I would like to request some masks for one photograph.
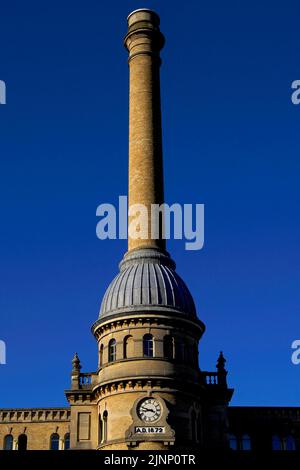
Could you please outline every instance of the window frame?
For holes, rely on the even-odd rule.
[[[51,450],[56,451],[61,449],[59,449],[60,437],[58,433],[57,433],[52,433],[50,437],[50,450],[53,451]],[[57,442],[57,448],[54,448],[52,447],[54,442]],[[57,439],[55,440],[54,441],[54,436]]]
[[[154,354],[155,354],[154,347],[154,338],[152,334],[148,333],[143,336],[143,357],[147,357],[150,358],[155,357]]]
[[[117,344],[115,339],[113,338],[109,341],[108,346],[108,362],[111,363],[116,361]]]
[[[7,450],[8,451],[13,450],[13,436],[12,434],[8,434],[4,436],[3,443],[3,450]],[[10,444],[8,446],[7,443],[8,437],[9,439]],[[7,448],[8,447],[10,448]]]

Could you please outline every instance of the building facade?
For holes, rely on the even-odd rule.
[[[268,442],[284,450],[299,445],[298,428],[300,410],[296,409],[272,411],[268,409],[228,408],[234,390],[228,387],[224,355],[220,353],[214,373],[199,369],[198,345],[205,330],[204,324],[198,317],[192,296],[176,269],[176,264],[166,249],[163,233],[163,215],[155,221],[151,217],[151,207],[164,204],[160,84],[160,51],[164,44],[158,14],[147,9],[139,9],[128,16],[128,29],[124,42],[129,54],[130,91],[129,128],[129,208],[141,205],[147,209],[143,222],[155,232],[156,236],[143,233],[139,238],[128,233],[128,250],[119,264],[119,272],[108,287],[102,302],[99,316],[91,328],[98,346],[97,371],[83,373],[78,355],[73,357],[70,388],[65,392],[69,407],[54,409],[24,409],[0,410],[0,446],[4,449],[31,449],[118,450],[219,449],[248,450],[254,445],[259,446],[259,440],[252,440],[256,427],[265,432]],[[276,436],[268,433],[274,428],[274,422],[279,422]],[[134,214],[129,210],[129,228],[134,220]]]

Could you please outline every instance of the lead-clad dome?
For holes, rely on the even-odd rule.
[[[104,296],[101,306],[99,320],[105,317],[122,313],[139,312],[170,312],[179,313],[192,318],[196,318],[196,311],[193,299],[187,287],[184,282],[175,271],[175,264],[167,254],[151,248],[146,248],[127,253],[120,265],[120,272],[110,284]]]

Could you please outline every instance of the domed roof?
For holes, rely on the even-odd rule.
[[[193,299],[187,287],[184,282],[175,271],[175,264],[171,259],[167,253],[163,253],[149,247],[148,249],[141,249],[127,253],[120,265],[120,272],[110,284],[104,296],[101,306],[99,320],[109,316],[122,313],[139,312],[170,312],[179,313],[191,317],[196,317],[196,311]]]

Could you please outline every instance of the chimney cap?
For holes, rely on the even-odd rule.
[[[150,9],[146,8],[142,8],[132,11],[127,17],[127,21],[129,22],[130,19],[132,15],[133,15],[140,12],[144,12],[150,14],[149,16],[154,16],[156,19],[158,26],[160,23],[160,18],[158,14],[154,11]]]

